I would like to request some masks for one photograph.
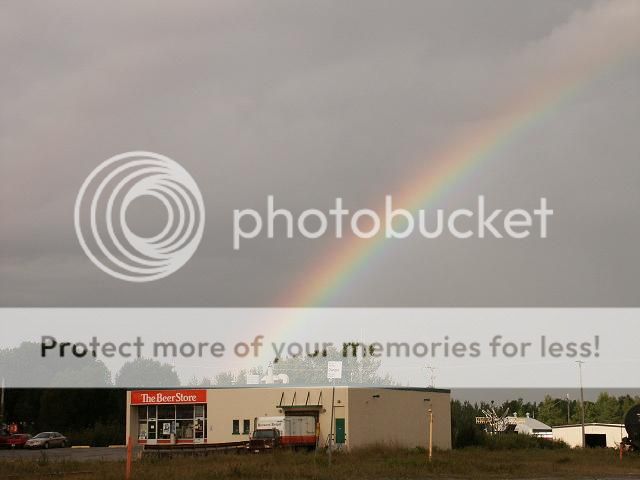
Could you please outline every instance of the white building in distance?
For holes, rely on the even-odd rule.
[[[592,423],[585,423],[585,442],[587,447],[592,447],[615,448],[619,447],[623,437],[628,436],[624,424]],[[573,447],[582,447],[582,433],[581,424],[563,425],[552,427],[554,440],[561,440]]]

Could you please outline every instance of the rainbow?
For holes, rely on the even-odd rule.
[[[571,62],[550,78],[538,83],[510,102],[495,115],[458,137],[446,148],[437,153],[423,170],[412,174],[409,181],[393,195],[394,206],[415,212],[432,204],[464,180],[507,145],[515,141],[522,132],[541,122],[587,86],[620,62],[635,47],[627,45],[614,51],[606,51],[578,62]],[[291,307],[325,307],[337,293],[343,290],[390,244],[382,233],[372,239],[345,238],[335,249],[320,257],[288,290],[286,296],[278,300],[277,305]],[[300,318],[294,314],[290,319],[281,321],[286,324]],[[376,210],[382,219],[384,211],[382,207]]]

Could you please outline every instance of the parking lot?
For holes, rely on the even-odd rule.
[[[118,461],[125,460],[126,456],[126,448],[122,447],[96,447],[92,448],[54,448],[46,450],[10,449],[0,449],[0,461],[15,459],[28,459],[39,460],[44,454],[51,461],[69,460],[76,461],[105,460],[103,461]]]

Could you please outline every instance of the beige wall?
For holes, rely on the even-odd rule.
[[[434,423],[433,446],[442,449],[451,449],[451,428],[450,393],[405,389],[394,389],[352,388],[349,393],[349,426],[348,437],[351,446],[363,446],[367,444],[378,443],[411,448],[419,446],[427,448],[428,439],[428,417],[427,412],[430,404],[432,405]],[[424,400],[429,397],[430,402]]]
[[[618,447],[623,437],[627,435],[626,430],[619,425],[597,425],[585,424],[585,434],[606,434],[607,443],[607,447]],[[565,427],[552,427],[554,440],[562,440],[572,447],[582,447],[582,434],[581,425],[574,425]]]
[[[335,387],[335,418],[345,418],[346,434],[346,448],[358,447],[378,443],[392,444],[411,448],[419,445],[427,447],[427,413],[428,405],[423,398],[430,398],[434,409],[434,446],[444,449],[451,449],[450,418],[450,393],[444,393],[399,389]],[[319,413],[320,433],[320,445],[325,447],[331,426],[331,411],[332,387],[316,387],[298,388],[273,386],[269,387],[208,389],[207,394],[207,443],[248,441],[249,435],[242,434],[243,419],[250,420],[252,431],[255,417],[284,415],[283,410],[278,407],[284,391],[283,405],[292,405],[295,396],[295,405],[304,405],[308,393],[310,406],[317,404],[320,394],[323,407]],[[127,393],[127,437],[137,438],[137,410],[130,406],[130,392]],[[241,434],[233,434],[233,419],[239,420]],[[372,395],[381,395],[376,400]]]
[[[208,391],[208,417],[207,434],[208,442],[234,442],[248,440],[248,435],[233,435],[232,430],[232,423],[234,419],[240,420],[241,427],[243,419],[249,419],[253,431],[253,419],[257,417],[285,415],[278,407],[282,393],[285,392],[283,405],[292,405],[295,392],[295,405],[304,405],[308,392],[310,395],[309,404],[317,404],[321,391],[324,410],[320,412],[320,437],[322,446],[330,432],[330,408],[332,391],[331,387],[305,388],[272,387],[266,388],[213,389]],[[347,404],[348,390],[344,387],[336,387],[335,402],[337,407]]]

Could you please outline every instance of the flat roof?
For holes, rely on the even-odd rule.
[[[592,423],[585,423],[585,427],[588,426],[602,426],[607,427],[624,428],[624,424],[599,423],[595,422],[590,422]],[[569,424],[565,425],[561,425],[551,427],[554,429],[559,428],[581,428],[582,424]]]
[[[233,389],[237,390],[250,389],[270,388],[275,389],[309,389],[332,388],[335,386],[337,388],[360,389],[378,389],[387,390],[410,391],[429,393],[451,393],[451,389],[424,387],[409,387],[387,386],[365,385],[334,385],[330,384],[320,385],[277,384],[261,384],[257,385],[249,384],[247,385],[217,386],[192,386],[170,387],[163,386],[161,387],[150,387],[130,388],[126,390],[130,392],[136,391],[163,390],[224,390]]]
[[[383,387],[367,386],[366,388],[378,388],[390,390],[400,390],[413,391],[424,392],[445,393],[451,393],[451,389],[438,388],[432,387]],[[355,388],[360,388],[359,386],[355,386]]]

